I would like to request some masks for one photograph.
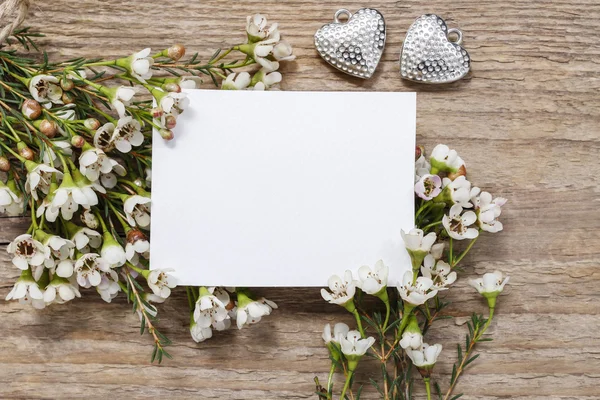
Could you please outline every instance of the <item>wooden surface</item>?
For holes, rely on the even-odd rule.
[[[455,343],[465,334],[464,317],[475,311],[484,312],[484,304],[466,284],[466,277],[500,268],[511,276],[511,282],[501,299],[491,331],[495,342],[480,346],[482,354],[463,377],[457,392],[465,392],[464,399],[600,399],[600,238],[598,234],[600,197],[600,48],[597,36],[600,31],[600,4],[597,0],[523,1],[380,1],[376,2],[242,1],[153,1],[143,2],[54,0],[50,2],[34,1],[27,23],[48,35],[42,42],[53,58],[119,56],[150,46],[157,49],[178,41],[207,58],[217,47],[242,40],[245,16],[260,11],[277,23],[298,54],[297,62],[283,67],[283,90],[365,90],[418,92],[418,141],[429,148],[441,141],[455,147],[467,162],[471,181],[491,192],[510,199],[502,216],[505,232],[484,238],[467,260],[467,268],[448,297],[454,303],[447,312],[458,318],[437,323],[429,342],[441,341],[446,348],[434,372],[445,388],[455,355]],[[15,303],[0,302],[0,398],[188,398],[211,399],[314,399],[312,376],[326,377],[328,362],[320,337],[324,322],[350,321],[340,309],[322,302],[317,289],[264,289],[260,292],[277,302],[281,308],[258,325],[241,331],[231,330],[197,346],[189,337],[186,299],[181,290],[159,310],[164,317],[159,326],[176,342],[170,350],[175,359],[158,366],[149,364],[150,340],[139,336],[138,320],[122,299],[107,305],[91,292],[78,301],[39,312]],[[398,62],[402,38],[414,18],[426,12],[436,12],[464,31],[464,44],[472,56],[472,76],[447,87],[420,86],[400,80]],[[322,62],[312,45],[312,34],[340,8],[357,9],[368,4],[384,13],[388,27],[387,47],[375,76],[369,81],[348,78]],[[5,297],[18,273],[3,250],[0,254],[0,296]],[[25,220],[1,219],[0,243],[4,244],[26,229]]]

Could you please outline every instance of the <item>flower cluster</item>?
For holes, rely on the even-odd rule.
[[[332,362],[327,388],[318,385],[318,390],[327,398],[333,398],[333,376],[336,370],[343,372],[346,381],[339,398],[344,398],[352,386],[353,374],[362,355],[369,351],[374,358],[380,361],[383,372],[382,383],[373,382],[379,392],[395,391],[408,394],[405,398],[410,398],[413,385],[410,370],[413,365],[423,378],[429,400],[431,395],[430,384],[431,375],[442,349],[442,344],[426,344],[424,337],[446,305],[439,295],[450,288],[458,278],[458,265],[471,249],[482,232],[499,232],[504,227],[498,219],[506,199],[496,198],[467,181],[465,163],[458,153],[444,145],[437,145],[428,160],[422,148],[417,148],[415,167],[415,229],[399,232],[412,263],[393,275],[399,277],[395,291],[389,291],[390,269],[381,259],[372,267],[362,265],[355,274],[349,270],[345,272],[343,279],[334,275],[328,281],[329,290],[321,289],[322,297],[330,303],[340,305],[353,314],[357,327],[356,331],[341,323],[335,325],[333,335],[330,326],[326,324],[323,336]],[[465,349],[460,344],[457,367],[445,397],[450,399],[463,365],[471,362],[473,348],[482,338],[492,320],[498,296],[508,281],[501,272],[496,271],[468,281],[488,302],[489,318],[474,315],[469,325]],[[377,297],[385,307],[385,313],[367,311],[369,307],[364,301],[364,294]],[[388,369],[390,360],[395,360],[393,372]],[[374,333],[368,337],[369,329]]]
[[[0,213],[15,216],[31,213],[31,224],[27,232],[15,238],[7,247],[13,266],[22,272],[6,299],[19,301],[40,309],[55,303],[65,303],[82,296],[85,290],[94,291],[107,303],[123,292],[141,319],[142,328],[151,334],[155,343],[154,359],[161,360],[169,341],[154,326],[157,310],[154,303],[163,303],[177,283],[170,271],[149,266],[151,211],[152,134],[157,131],[164,140],[173,140],[178,118],[190,104],[184,89],[196,89],[202,82],[201,76],[208,76],[217,87],[222,78],[222,89],[241,88],[268,89],[280,81],[279,62],[294,59],[291,46],[282,40],[277,24],[267,25],[264,16],[247,17],[247,41],[223,51],[218,50],[208,62],[200,62],[197,54],[186,60],[184,46],[177,44],[158,52],[147,48],[124,57],[110,60],[77,59],[61,63],[38,63],[18,55],[16,51],[0,47],[0,64],[2,104],[14,106],[2,116],[0,126]],[[224,289],[188,288],[191,304],[191,333],[196,342],[211,336],[213,329],[226,329],[234,319],[239,327],[257,322],[277,307],[274,303],[262,298],[254,300],[247,290],[237,290],[233,301]],[[245,54],[247,59],[240,63],[226,63],[223,58],[233,51]],[[261,67],[252,75],[244,71],[236,77],[230,71],[254,65]]]

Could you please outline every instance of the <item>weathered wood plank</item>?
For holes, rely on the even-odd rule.
[[[457,319],[439,322],[431,340],[439,339],[446,349],[435,373],[445,387],[454,357],[454,342],[462,340],[464,319],[472,310],[484,311],[483,303],[466,284],[467,276],[498,268],[511,275],[511,284],[502,297],[491,332],[495,341],[482,346],[482,356],[462,379],[458,390],[467,394],[464,399],[597,399],[600,374],[600,302],[599,285],[600,239],[596,232],[600,219],[597,207],[600,196],[600,96],[600,44],[596,37],[600,27],[600,3],[593,0],[565,0],[485,2],[453,1],[451,9],[444,1],[382,1],[371,4],[385,15],[388,27],[386,50],[376,75],[368,81],[349,78],[327,66],[314,51],[311,35],[341,7],[355,10],[366,5],[356,0],[332,4],[308,1],[220,2],[150,1],[124,7],[122,1],[60,0],[34,3],[27,22],[48,35],[41,41],[52,58],[118,56],[150,46],[160,48],[178,41],[207,59],[216,47],[243,40],[244,17],[260,10],[277,23],[298,54],[297,62],[283,66],[283,90],[347,90],[418,91],[418,140],[429,148],[441,141],[456,147],[467,162],[473,182],[495,194],[510,198],[503,216],[505,230],[501,235],[484,237],[468,259],[465,273],[448,296],[453,303],[447,311]],[[327,356],[319,341],[323,323],[341,320],[351,322],[341,310],[322,302],[317,289],[259,289],[264,295],[278,302],[281,308],[256,327],[222,334],[199,346],[188,339],[186,299],[180,290],[162,308],[161,328],[176,342],[171,351],[176,359],[161,366],[149,365],[149,341],[139,335],[137,318],[122,299],[107,305],[91,290],[71,304],[39,312],[12,303],[0,302],[0,398],[95,398],[150,397],[226,399],[312,399],[312,376],[327,373]],[[398,57],[405,32],[414,18],[426,12],[440,13],[452,27],[462,28],[474,71],[466,80],[444,87],[420,86],[398,78]],[[0,217],[0,247],[27,229],[26,219]],[[6,295],[18,275],[4,250],[0,248],[0,297]],[[376,398],[371,389],[364,398]]]

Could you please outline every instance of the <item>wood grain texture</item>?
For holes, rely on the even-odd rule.
[[[516,1],[420,0],[361,2],[260,1],[142,2],[59,0],[33,3],[27,23],[48,35],[41,41],[52,58],[119,56],[147,47],[161,48],[178,41],[207,59],[215,48],[243,40],[244,16],[261,11],[278,24],[295,49],[298,61],[283,66],[283,90],[418,91],[418,141],[430,149],[439,141],[453,145],[466,160],[473,183],[510,200],[503,215],[505,232],[484,238],[467,260],[465,272],[447,298],[454,303],[447,312],[456,318],[438,322],[430,341],[442,341],[446,350],[435,372],[445,388],[455,355],[455,342],[463,338],[465,318],[473,311],[484,311],[484,303],[466,285],[466,277],[498,268],[511,275],[511,284],[502,296],[491,331],[495,342],[480,346],[481,356],[461,379],[457,392],[465,392],[464,399],[600,399],[600,236],[596,233],[600,220],[597,208],[600,203],[600,46],[596,36],[600,30],[600,4],[597,0]],[[198,346],[189,338],[185,295],[179,290],[162,308],[161,328],[176,344],[170,349],[175,359],[159,366],[149,364],[150,340],[139,336],[138,320],[122,299],[106,305],[91,291],[74,303],[38,312],[14,303],[0,302],[0,398],[146,398],[150,397],[220,399],[314,399],[312,379],[315,374],[325,378],[329,364],[320,337],[324,322],[351,321],[340,309],[322,302],[317,289],[260,289],[281,308],[254,328],[226,332]],[[472,73],[464,80],[444,87],[416,85],[399,79],[398,58],[403,37],[414,18],[429,11],[440,14],[451,27],[460,27],[472,59]],[[350,78],[333,69],[318,57],[312,43],[313,32],[331,19],[338,7],[354,10],[367,5],[379,9],[387,19],[388,37],[385,53],[374,77],[368,81]],[[5,252],[0,252],[0,296],[4,297],[18,274]],[[0,218],[0,243],[4,244],[27,228],[23,218]],[[359,381],[368,381],[368,373],[358,376]],[[371,391],[364,398],[377,398]]]

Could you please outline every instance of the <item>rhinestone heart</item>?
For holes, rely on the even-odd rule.
[[[375,9],[363,8],[352,14],[346,10],[340,10],[335,14],[334,22],[323,26],[315,34],[315,46],[322,58],[337,69],[354,76],[367,79],[371,77],[377,66],[383,52],[386,36],[386,28],[384,19],[381,13]],[[345,13],[348,17],[347,22],[339,22],[338,17]]]
[[[426,14],[416,19],[409,29],[404,42],[400,60],[400,66],[402,78],[414,81],[433,84],[454,82],[464,77],[470,71],[470,58],[468,52],[460,46],[462,39],[462,33],[456,29],[448,29],[444,20],[435,14]],[[458,34],[457,42],[450,42],[448,35],[454,33]]]

